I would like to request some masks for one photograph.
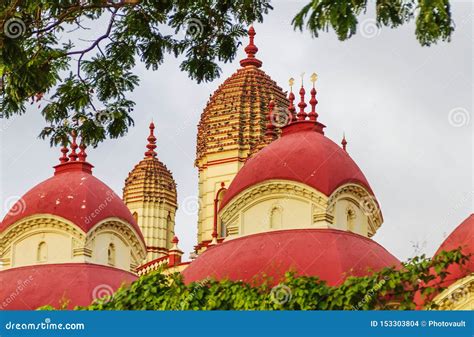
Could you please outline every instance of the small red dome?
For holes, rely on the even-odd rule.
[[[267,180],[276,179],[290,180],[303,183],[312,187],[328,196],[341,185],[348,183],[354,183],[362,185],[369,193],[373,194],[369,184],[361,170],[346,152],[331,140],[315,130],[311,123],[299,123],[288,127],[287,133],[277,140],[271,143],[248,160],[233,180],[221,204],[221,209],[233,198],[247,188]]]
[[[230,240],[209,248],[183,271],[183,275],[187,283],[204,279],[208,277],[219,279],[242,280],[246,282],[258,281],[267,276],[275,283],[279,282],[287,271],[292,270],[299,275],[316,276],[332,285],[339,285],[349,275],[360,276],[367,275],[371,270],[375,271],[389,266],[399,266],[400,261],[374,241],[359,235],[344,231],[329,229],[296,229],[267,232],[256,234]]]
[[[64,300],[69,300],[68,308],[72,309],[76,305],[85,306],[91,303],[94,299],[113,294],[122,284],[132,282],[138,278],[131,273],[111,267],[92,264],[78,263],[67,263],[65,264],[48,264],[8,269],[0,272],[0,310],[33,310],[41,306],[48,305],[58,308]]]
[[[474,233],[474,214],[472,214],[460,224],[445,240],[441,245],[435,254],[436,257],[441,251],[450,251],[462,247],[462,253],[465,255],[474,255],[474,249],[473,241]],[[466,276],[474,271],[474,258],[471,257],[468,263],[462,266],[457,265],[453,265],[448,268],[449,275],[447,276],[443,285],[445,287]]]
[[[99,222],[110,217],[117,217],[131,224],[138,236],[143,240],[141,231],[131,213],[120,197],[101,181],[91,174],[91,165],[85,162],[70,162],[58,165],[54,176],[37,185],[30,190],[16,203],[5,217],[0,225],[0,232],[4,231],[14,223],[26,217],[38,214],[50,214],[65,218],[81,228],[86,233]]]

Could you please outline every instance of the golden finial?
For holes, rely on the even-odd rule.
[[[292,88],[294,84],[294,80],[295,82],[294,78],[290,78],[289,81],[290,91],[292,91]]]
[[[312,73],[311,77],[310,78],[310,79],[313,84],[313,88],[315,85],[316,80],[317,82],[318,76],[316,73]]]

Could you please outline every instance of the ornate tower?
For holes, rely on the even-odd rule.
[[[175,217],[177,206],[177,199],[176,184],[171,173],[163,163],[158,159],[155,151],[156,145],[156,138],[154,135],[154,126],[153,122],[149,125],[150,131],[147,148],[144,159],[139,162],[128,175],[123,191],[123,200],[132,213],[145,238],[147,253],[146,262],[150,261],[168,254],[168,250],[172,248],[172,238],[174,237]]]
[[[215,203],[221,196],[216,195],[221,188],[221,184],[229,185],[246,160],[265,139],[266,114],[269,101],[273,98],[277,107],[288,107],[288,102],[284,92],[261,68],[263,62],[255,57],[258,50],[254,43],[255,30],[251,26],[248,33],[250,42],[245,49],[247,57],[239,62],[241,67],[216,90],[208,102],[202,114],[198,126],[196,166],[199,170],[199,194],[200,206],[198,218],[198,249],[207,246],[212,239]],[[218,231],[218,238],[222,234]]]

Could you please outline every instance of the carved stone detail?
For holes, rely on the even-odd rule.
[[[271,198],[286,197],[301,199],[312,203],[312,213],[313,220],[321,218],[331,223],[334,216],[326,214],[327,202],[327,197],[323,194],[303,184],[291,181],[281,180],[269,180],[252,187],[242,192],[219,213],[223,224],[229,224],[226,228],[228,235],[239,235],[239,225],[238,216],[242,211],[259,200],[265,200]]]
[[[383,218],[378,204],[374,196],[373,196],[364,188],[359,185],[353,184],[347,184],[340,187],[329,196],[327,211],[330,214],[334,216],[336,202],[345,195],[351,196],[351,201],[359,205],[362,210],[368,217],[368,236],[370,237],[374,235],[383,222]]]
[[[131,248],[131,254],[133,262],[138,266],[146,256],[146,252],[144,244],[141,242],[135,233],[128,224],[118,219],[111,220],[109,219],[98,224],[92,229],[88,232],[85,243],[85,247],[93,247],[93,241],[96,236],[100,233],[110,231],[117,235],[120,234],[121,239],[128,244]]]
[[[436,309],[441,310],[468,310],[472,309],[472,304],[474,304],[474,273],[471,274],[459,280],[451,285],[436,297],[435,297],[434,301],[439,307]]]

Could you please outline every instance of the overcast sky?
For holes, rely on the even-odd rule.
[[[257,35],[255,40],[264,69],[284,90],[288,90],[288,79],[304,72],[309,76],[314,70],[320,76],[317,82],[320,120],[327,125],[326,136],[339,143],[344,130],[348,141],[348,151],[365,174],[381,204],[385,222],[373,238],[401,260],[419,253],[432,255],[447,235],[473,211],[473,106],[472,102],[473,54],[473,11],[470,2],[454,1],[452,8],[456,29],[451,42],[421,48],[415,38],[413,24],[393,30],[387,29],[377,30],[373,24],[373,10],[362,18],[357,36],[341,43],[331,31],[314,40],[308,33],[294,32],[290,25],[291,18],[307,1],[274,1],[275,10],[265,17],[264,23],[255,25]],[[134,117],[136,125],[125,138],[105,142],[95,149],[88,149],[89,161],[95,166],[94,174],[120,195],[126,175],[143,156],[150,119],[155,120],[159,158],[171,169],[178,186],[179,206],[176,230],[186,257],[196,243],[197,215],[189,203],[197,194],[197,170],[194,166],[197,125],[201,113],[210,94],[239,67],[238,60],[244,57],[243,47],[234,63],[222,65],[223,76],[211,83],[198,85],[178,70],[179,61],[169,56],[159,71],[148,71],[141,65],[136,68],[141,84],[130,97],[137,103]],[[31,106],[26,115],[1,122],[1,217],[8,212],[7,205],[37,184],[51,176],[59,154],[59,149],[49,147],[49,142],[36,138],[44,124],[37,106]]]

